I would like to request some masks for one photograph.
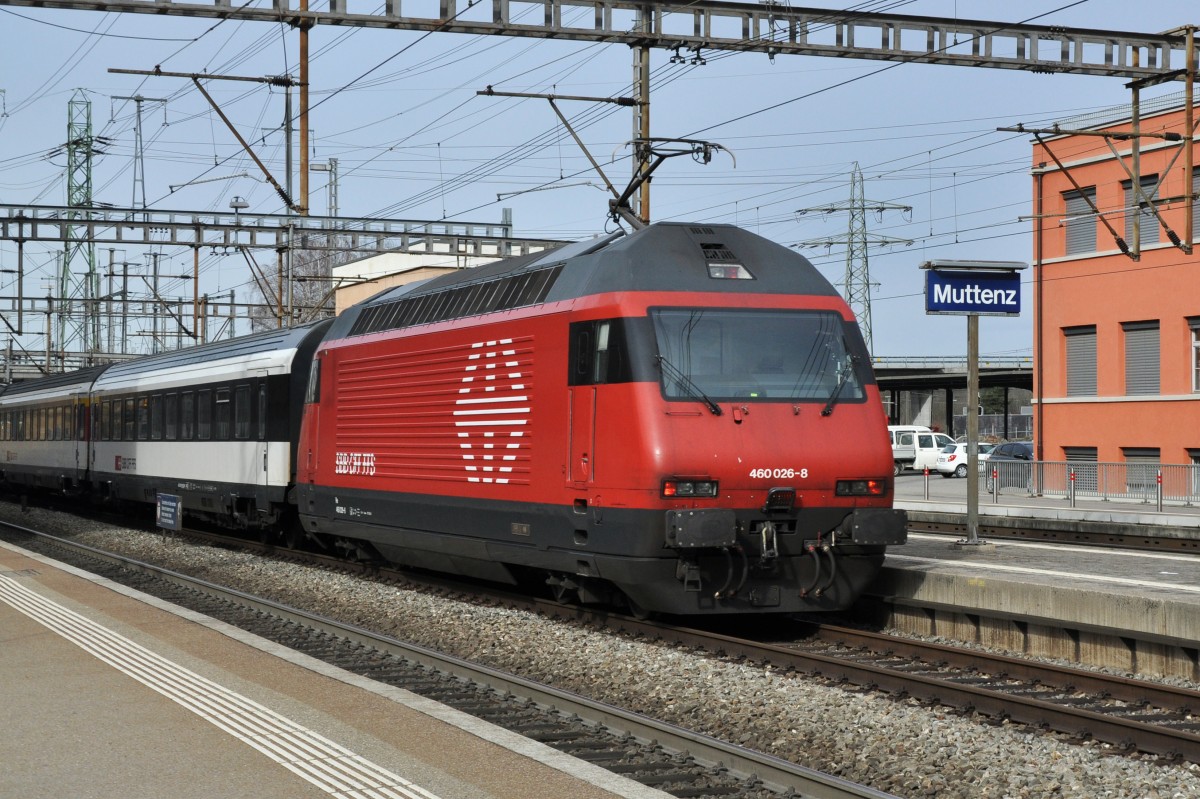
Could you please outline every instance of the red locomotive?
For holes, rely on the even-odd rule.
[[[390,290],[342,314],[327,331],[313,361],[296,455],[296,495],[304,532],[382,554],[397,563],[511,583],[546,581],[563,600],[626,603],[636,611],[694,615],[832,610],[848,606],[878,572],[887,545],[905,542],[905,514],[892,508],[892,461],[884,414],[867,352],[849,307],[806,259],[784,247],[733,226],[659,223],[626,236],[614,235]]]

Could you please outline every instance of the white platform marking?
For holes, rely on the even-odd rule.
[[[46,598],[6,576],[0,575],[0,600],[103,661],[235,737],[335,798],[346,799],[369,796],[390,799],[439,799],[434,794],[273,711],[167,659],[81,615]]]

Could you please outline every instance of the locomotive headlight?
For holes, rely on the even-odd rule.
[[[700,497],[710,498],[718,496],[718,483],[714,481],[699,481],[666,479],[662,484],[662,496],[666,498],[679,497]]]
[[[855,480],[837,480],[834,493],[838,496],[884,496],[887,491],[887,481],[882,479],[859,479]]]

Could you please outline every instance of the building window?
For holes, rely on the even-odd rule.
[[[1097,396],[1096,326],[1090,325],[1062,329],[1066,341],[1067,382],[1066,396]]]
[[[1090,446],[1064,446],[1063,451],[1069,470],[1074,473],[1074,487],[1077,492],[1094,492],[1098,490],[1098,448]]]
[[[1200,317],[1192,317],[1188,319],[1191,336],[1191,356],[1192,392],[1200,392]]]
[[[1140,177],[1141,195],[1150,202],[1148,203],[1134,194],[1132,181],[1122,181],[1125,213],[1125,239],[1132,247],[1133,239],[1133,224],[1135,219],[1140,219],[1140,245],[1160,242],[1161,227],[1152,207],[1158,200],[1158,175]]]
[[[1158,473],[1160,466],[1160,448],[1132,447],[1122,447],[1122,453],[1125,463],[1125,476],[1126,492],[1131,493],[1151,494],[1156,492],[1157,488]]]
[[[1195,194],[1200,188],[1200,168],[1196,168],[1193,173],[1192,186],[1193,197],[1192,212],[1192,226],[1193,240],[1200,240],[1200,198],[1195,198]]]
[[[1096,252],[1096,217],[1089,200],[1094,203],[1096,194],[1094,186],[1078,191],[1067,192],[1063,194],[1065,206],[1066,255]]]
[[[1149,321],[1121,323],[1125,339],[1125,395],[1136,395],[1159,394],[1160,388],[1159,321]]]

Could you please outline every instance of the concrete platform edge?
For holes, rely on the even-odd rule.
[[[225,636],[297,666],[386,698],[431,718],[453,726],[477,737],[573,777],[583,779],[610,793],[631,799],[661,799],[667,794],[564,753],[538,742],[405,690],[376,682],[315,659],[235,627],[120,584],[11,544],[0,542],[0,546],[128,597],[208,628]]]

